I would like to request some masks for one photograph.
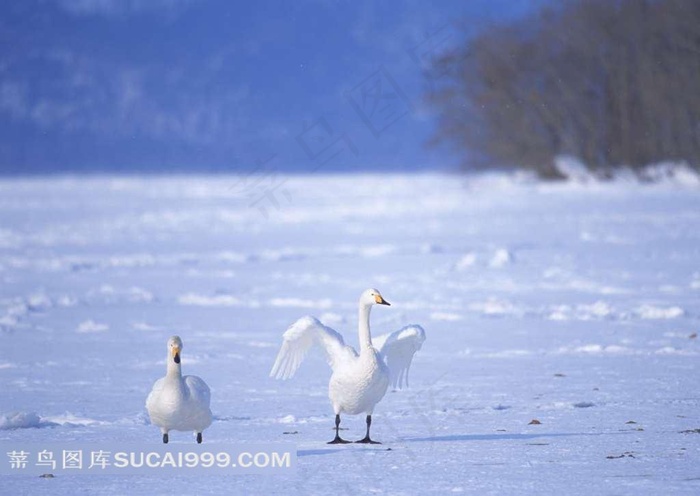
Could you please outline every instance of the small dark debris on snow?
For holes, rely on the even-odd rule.
[[[597,387],[595,387],[591,390],[595,391],[599,391],[601,390]]]
[[[636,424],[638,423],[632,420],[629,421],[627,421],[626,424]]]
[[[680,431],[680,433],[687,434],[691,434],[695,433],[696,434],[700,434],[700,428],[698,429],[692,429],[688,430]]]
[[[286,435],[293,435],[298,434],[298,431],[284,431],[283,434]]]
[[[497,429],[496,432],[507,432],[507,430],[505,429]]]
[[[541,421],[538,420],[538,419],[534,419],[530,421],[528,425],[541,425]]]
[[[388,447],[390,448],[386,448],[386,451],[392,451],[392,448]]]
[[[696,339],[698,335],[697,333],[691,333],[693,334],[689,335],[689,339]]]
[[[615,459],[628,458],[626,457],[632,458],[636,458],[632,452],[624,452],[623,454],[619,455],[609,455],[605,458],[610,459]]]
[[[39,478],[54,478],[56,477],[52,474],[50,473],[46,473],[41,475],[40,474]]]
[[[555,372],[554,377],[566,377],[566,375],[562,373],[556,373]]]
[[[589,408],[595,406],[594,403],[590,402],[584,402],[586,401],[582,402],[575,403],[572,405],[576,408]]]

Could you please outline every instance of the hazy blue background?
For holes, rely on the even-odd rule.
[[[254,2],[165,0],[32,0],[0,2],[0,173],[31,173],[49,171],[172,171],[249,170],[262,162],[282,170],[424,169],[449,167],[452,161],[443,151],[426,148],[434,123],[423,97],[430,83],[422,75],[431,54],[463,39],[458,21],[470,31],[519,16],[543,3],[535,0],[482,0],[443,2],[305,1],[291,2],[258,1]]]

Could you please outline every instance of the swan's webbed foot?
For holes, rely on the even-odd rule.
[[[169,438],[168,433],[163,433],[163,435],[162,440],[164,444],[167,444],[169,442]]]
[[[333,441],[331,441],[326,444],[348,444],[352,442],[350,441],[348,441],[341,438],[337,435],[336,436]]]
[[[199,444],[203,443],[202,442],[202,434],[201,432],[197,432],[196,441]]]
[[[340,438],[339,434],[340,418],[339,414],[336,414],[335,419],[335,433],[336,431],[335,438],[331,441],[326,444],[348,444],[352,442],[350,441],[344,440]]]
[[[366,418],[366,423],[367,427],[366,436],[362,439],[354,442],[356,443],[369,444],[383,444],[380,442],[376,442],[378,441],[371,440],[370,436],[371,418],[371,414],[369,414]]]
[[[381,442],[375,441],[370,439],[369,436],[367,436],[361,440],[355,441],[355,443],[372,444],[382,444]]]

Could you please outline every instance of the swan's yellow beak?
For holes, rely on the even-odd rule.
[[[180,362],[180,354],[181,348],[178,346],[174,346],[172,349],[172,353],[175,363],[179,364]]]
[[[375,301],[378,305],[379,304],[390,306],[390,303],[383,299],[384,298],[380,295],[379,294],[375,295]]]

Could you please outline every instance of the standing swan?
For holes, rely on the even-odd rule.
[[[402,387],[404,382],[408,385],[408,373],[413,356],[425,340],[424,330],[419,325],[411,325],[393,333],[376,338],[373,344],[370,332],[369,321],[371,307],[376,304],[390,305],[376,289],[368,289],[361,294],[359,302],[359,331],[360,353],[345,344],[342,336],[313,317],[303,317],[289,327],[283,335],[283,343],[269,376],[279,379],[287,379],[293,376],[310,348],[315,343],[323,348],[332,371],[329,386],[329,395],[335,414],[335,438],[327,444],[349,443],[339,437],[340,413],[352,415],[366,413],[367,435],[357,443],[381,444],[370,438],[371,415],[376,404],[383,398],[390,383],[395,387]]]
[[[210,389],[202,379],[196,376],[182,376],[180,355],[183,345],[179,336],[172,336],[168,341],[167,372],[165,377],[156,381],[146,400],[146,406],[152,424],[159,426],[163,435],[163,443],[168,443],[170,430],[187,431],[195,431],[197,443],[202,443],[202,431],[212,424],[212,414],[210,410]]]

